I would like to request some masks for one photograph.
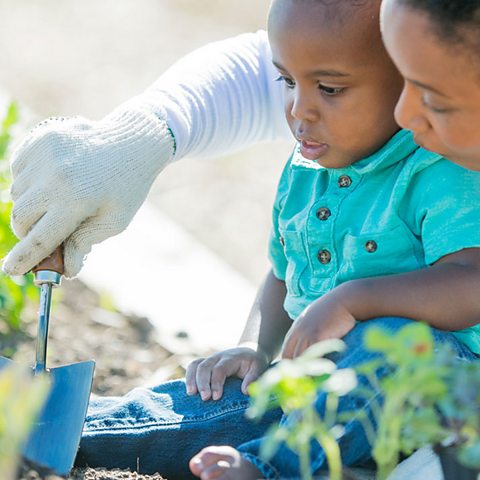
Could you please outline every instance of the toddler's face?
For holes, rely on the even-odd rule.
[[[285,83],[286,95],[285,112],[291,131],[300,143],[303,156],[317,162],[326,168],[340,168],[351,164],[375,152],[399,129],[393,117],[394,108],[402,87],[402,79],[383,48],[379,30],[378,18],[380,1],[366,2],[374,6],[363,7],[347,6],[353,2],[338,1],[344,10],[337,15],[335,2],[328,5],[314,0],[275,0],[270,11],[268,29],[273,61],[279,72],[281,81]]]
[[[399,4],[394,0],[385,1],[382,11],[382,19],[384,26],[384,43],[405,79],[405,86],[395,113],[398,121],[403,127],[413,131],[417,143],[469,169],[480,171],[480,73],[477,52],[466,50],[459,44],[454,46],[443,44],[434,31],[430,19],[424,13]]]

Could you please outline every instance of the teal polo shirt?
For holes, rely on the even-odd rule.
[[[275,276],[286,282],[287,292],[284,307],[291,318],[295,319],[313,301],[344,282],[361,278],[395,274],[416,270],[432,264],[445,255],[470,247],[480,247],[480,173],[469,171],[417,146],[410,132],[402,130],[392,137],[379,151],[345,168],[328,169],[302,157],[297,144],[283,172],[279,183],[273,211],[273,226],[269,243],[269,255]],[[480,353],[480,324],[453,333],[475,353]]]

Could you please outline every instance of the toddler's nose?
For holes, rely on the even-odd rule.
[[[298,91],[295,95],[293,101],[290,112],[293,118],[300,121],[307,121],[312,122],[317,121],[320,117],[319,111],[315,102],[311,95]]]

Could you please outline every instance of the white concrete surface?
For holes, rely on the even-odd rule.
[[[121,310],[148,317],[158,329],[163,341],[171,341],[179,331],[188,333],[190,346],[197,347],[199,352],[231,346],[237,342],[255,295],[255,288],[227,264],[162,214],[147,203],[141,209],[125,232],[94,247],[79,278],[98,291],[107,291]]]
[[[388,478],[388,480],[445,480],[439,459],[430,446],[425,446],[417,451],[398,465],[396,468]]]

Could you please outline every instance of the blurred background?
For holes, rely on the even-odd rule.
[[[0,88],[33,111],[38,117],[80,115],[97,120],[123,101],[145,89],[172,63],[196,47],[240,33],[265,28],[269,0],[202,0],[44,0],[0,0]],[[288,145],[264,144],[228,157],[205,161],[182,160],[161,174],[150,195],[151,203],[224,260],[254,285],[260,282],[267,268],[266,244],[270,222],[270,212],[277,180],[288,153]]]

